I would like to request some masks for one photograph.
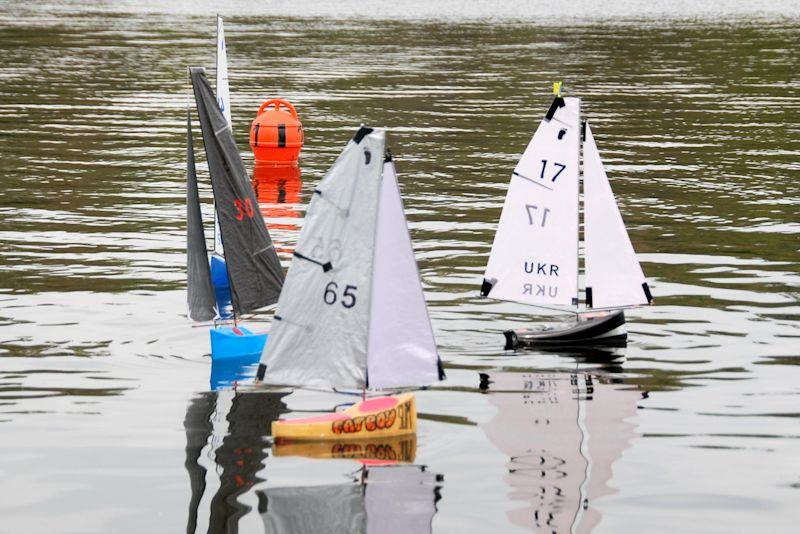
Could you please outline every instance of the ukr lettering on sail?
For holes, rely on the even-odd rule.
[[[524,261],[524,271],[529,274],[533,274],[547,276],[558,276],[558,272],[559,266],[554,264],[543,263],[531,261]]]
[[[523,284],[523,295],[534,295],[538,297],[543,297],[547,296],[551,298],[556,298],[558,294],[558,286],[548,286],[540,284]]]

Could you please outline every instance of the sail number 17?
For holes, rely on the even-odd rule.
[[[552,165],[558,168],[558,169],[552,177],[550,182],[555,182],[558,177],[563,171],[567,165],[555,162],[552,162]],[[548,160],[545,159],[541,160],[542,164],[540,175],[540,179],[545,179],[545,175],[548,164]]]

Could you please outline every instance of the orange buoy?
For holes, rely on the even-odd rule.
[[[286,165],[296,165],[304,140],[303,129],[294,106],[284,99],[271,99],[264,102],[260,107],[256,117],[252,123],[250,133],[250,145],[257,163],[281,166]]]

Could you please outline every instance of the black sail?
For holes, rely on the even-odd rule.
[[[186,198],[187,214],[187,279],[189,318],[196,321],[211,321],[216,316],[214,291],[212,283],[202,219],[198,189],[194,155],[190,114],[187,109],[187,194]]]
[[[190,71],[216,205],[217,214],[224,247],[234,310],[238,313],[248,313],[260,308],[277,302],[284,279],[284,274],[259,208],[256,197],[228,123],[220,110],[203,68],[191,68]]]

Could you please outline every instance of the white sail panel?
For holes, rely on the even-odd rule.
[[[226,44],[223,25],[223,19],[218,16],[217,23],[217,54],[216,77],[216,89],[218,104],[230,126],[232,122],[230,107],[230,96],[228,72]]]
[[[405,216],[393,161],[384,163],[382,184],[379,198],[369,331],[368,356],[368,385],[372,388],[381,388],[428,385],[439,380],[439,359]]]
[[[584,183],[585,267],[587,295],[587,306],[598,308],[622,307],[649,304],[650,296],[642,269],[637,259],[619,211],[590,128],[587,122],[584,149]]]
[[[273,384],[328,388],[362,388],[366,382],[368,325],[377,211],[385,144],[385,131],[362,128],[350,142],[318,186],[310,202],[300,238],[280,296],[274,322],[260,362],[266,367],[264,382]]]
[[[540,124],[514,171],[503,208],[485,274],[482,293],[493,298],[536,305],[577,305],[578,255],[578,191],[580,132],[580,101],[576,98],[556,98],[550,111]]]
[[[228,75],[226,45],[222,18],[217,16],[217,50],[216,57],[217,61],[216,68],[216,89],[218,105],[229,125],[232,126],[232,121],[230,107],[230,95]],[[224,250],[216,210],[214,210],[214,252],[220,255],[224,255]]]

